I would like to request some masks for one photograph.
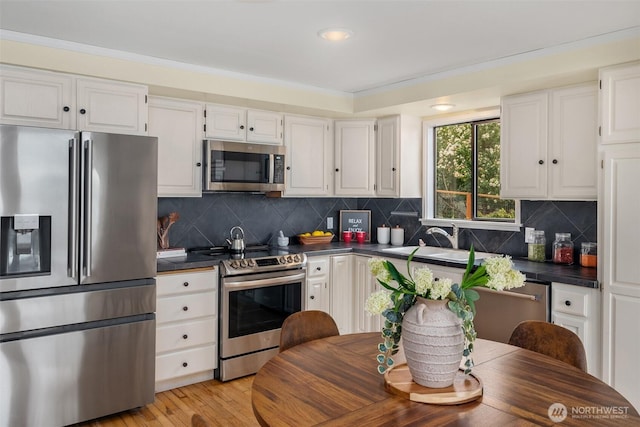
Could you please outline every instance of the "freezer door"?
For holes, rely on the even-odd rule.
[[[70,232],[74,218],[68,214],[74,209],[74,198],[70,197],[76,182],[73,170],[75,163],[74,141],[77,134],[71,131],[4,125],[0,126],[0,292],[56,287],[77,284],[77,276],[73,271],[74,262],[72,249],[74,234]],[[15,218],[27,219],[21,222]],[[36,223],[38,228],[31,229]]]
[[[146,405],[154,401],[155,349],[155,321],[150,314],[145,319],[123,323],[82,329],[83,325],[77,325],[78,330],[64,331],[54,334],[0,343],[0,396],[0,427],[63,426]]]
[[[82,246],[80,250],[81,284],[89,284],[152,277],[156,276],[157,222],[157,138],[151,137],[95,133],[82,133],[81,200],[80,230]]]

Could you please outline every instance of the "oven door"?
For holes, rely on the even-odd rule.
[[[282,323],[291,314],[302,310],[305,296],[305,280],[306,274],[304,269],[296,269],[287,271],[264,273],[222,278],[221,313],[221,334],[220,353],[222,359],[265,349],[278,347]]]

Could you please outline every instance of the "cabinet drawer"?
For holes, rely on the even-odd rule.
[[[215,343],[217,339],[217,321],[215,317],[189,322],[181,322],[177,324],[168,324],[164,326],[158,326],[156,332],[156,352],[160,353],[192,347],[200,345]]]
[[[579,316],[586,317],[589,311],[589,293],[580,292],[579,287],[574,291],[565,287],[559,288],[552,284],[552,296],[553,312],[557,312]]]
[[[213,290],[217,289],[217,269],[213,269],[209,271],[203,271],[174,274],[159,274],[156,281],[157,285],[157,295],[160,296],[181,293],[202,291],[205,290]]]
[[[156,310],[156,320],[158,324],[174,321],[187,320],[207,316],[212,316],[216,314],[217,310],[217,306],[216,291],[206,292],[168,297],[158,298]]]
[[[316,277],[328,274],[329,272],[329,262],[328,258],[309,258],[307,264],[307,277]]]
[[[192,374],[208,370],[212,370],[216,368],[217,349],[214,344],[204,347],[187,350],[156,357],[156,382]]]

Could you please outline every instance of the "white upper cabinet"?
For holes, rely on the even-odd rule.
[[[546,152],[548,137],[548,92],[537,93],[511,96],[503,98],[501,102],[501,186],[500,197],[505,198],[546,198],[547,177]]]
[[[596,85],[589,84],[585,86],[579,86],[551,91],[550,132],[548,151],[550,178],[548,193],[549,198],[556,199],[597,199],[597,127],[598,95]]]
[[[9,124],[68,129],[76,129],[75,79],[69,75],[0,65],[0,98],[1,102],[0,121],[5,124]]]
[[[2,66],[0,76],[0,99],[2,107],[0,114],[0,122],[10,124],[89,131],[143,135],[147,135],[147,86],[100,79],[86,78],[60,73],[49,72],[18,67]]]
[[[147,101],[148,87],[141,85],[131,84],[98,79],[79,78],[76,83],[77,91],[77,129],[84,131],[109,132],[116,133],[146,135],[148,114]]]
[[[501,197],[520,199],[542,199],[595,200],[597,196],[597,91],[595,85],[588,84],[506,97],[502,99],[501,130]]]
[[[248,110],[244,108],[213,104],[206,104],[206,120],[205,137],[213,139],[231,141],[237,141],[270,144],[283,144],[283,115],[277,112],[258,110]]]
[[[375,120],[343,120],[335,122],[334,183],[334,195],[339,196],[347,196],[351,197],[375,195]]]
[[[419,118],[407,116],[393,116],[377,120],[376,153],[376,195],[383,197],[422,197],[421,190],[422,175],[421,164],[422,157],[421,142],[421,122]]]
[[[149,135],[158,137],[158,197],[176,196],[189,197],[200,197],[202,185],[202,141],[204,136],[203,125],[203,113],[204,107],[202,103],[149,96]]]
[[[286,179],[285,196],[326,196],[331,194],[330,173],[332,150],[332,140],[330,136],[330,121],[326,119],[285,115],[284,120],[285,125],[284,142],[286,149]]]
[[[206,121],[205,135],[209,138],[233,141],[246,141],[246,109],[212,104],[206,104]]]
[[[624,64],[600,70],[601,97],[600,112],[600,131],[602,144],[633,142],[640,141],[640,84],[640,62],[629,64]]]

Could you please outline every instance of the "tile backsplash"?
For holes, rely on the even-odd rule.
[[[158,215],[163,216],[177,211],[181,218],[170,228],[169,241],[172,247],[183,247],[187,248],[224,245],[232,227],[238,225],[244,229],[247,244],[260,243],[274,244],[280,229],[287,236],[317,229],[327,230],[327,217],[333,217],[335,233],[339,226],[340,210],[371,210],[371,241],[376,242],[376,228],[384,224],[391,227],[398,225],[405,229],[405,244],[415,245],[421,237],[428,245],[449,246],[449,242],[442,236],[425,234],[426,228],[420,224],[422,202],[421,198],[401,199],[359,198],[269,198],[259,194],[237,193],[206,193],[200,198],[158,198]],[[583,241],[597,241],[597,202],[521,201],[521,212],[523,227],[521,232],[460,229],[459,241],[461,248],[469,248],[471,244],[480,251],[510,254],[515,257],[526,257],[527,248],[524,242],[524,226],[545,231],[547,242],[547,257],[551,257],[551,245],[557,232],[569,232],[577,249]]]

